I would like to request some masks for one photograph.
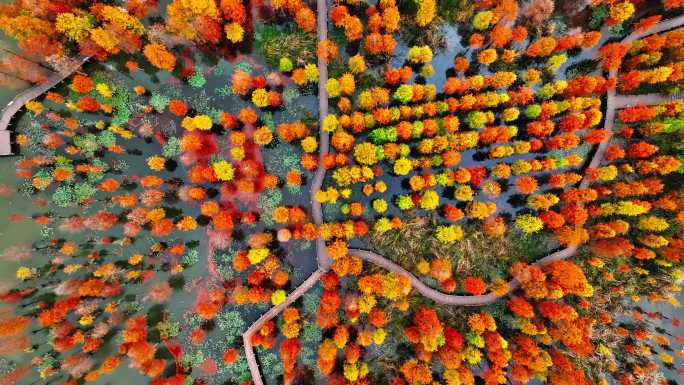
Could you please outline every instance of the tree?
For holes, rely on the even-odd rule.
[[[175,67],[176,63],[176,59],[174,55],[168,51],[164,45],[158,44],[147,44],[144,49],[143,52],[145,56],[152,65],[157,68],[169,71],[173,71]]]
[[[521,15],[523,25],[529,28],[541,26],[553,13],[555,6],[553,0],[531,0],[523,9]]]

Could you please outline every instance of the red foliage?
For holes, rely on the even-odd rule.
[[[587,96],[593,94],[602,94],[614,86],[614,80],[607,80],[601,76],[592,76],[588,75],[586,76],[580,76],[574,79],[568,81],[568,86],[564,92],[565,96]]]
[[[466,277],[463,281],[463,287],[466,292],[472,295],[481,295],[485,293],[487,288],[485,282],[481,278],[477,277]]]
[[[546,227],[553,229],[559,228],[564,225],[565,221],[564,217],[558,213],[549,209],[548,211],[544,211],[539,214],[540,220],[541,218]]]
[[[518,296],[514,296],[510,298],[507,304],[509,309],[514,314],[520,317],[527,318],[534,318],[534,311],[532,305],[523,298]]]
[[[604,70],[609,71],[617,70],[620,66],[623,58],[627,53],[630,47],[630,44],[614,43],[610,43],[601,47],[598,51],[597,56],[601,61],[602,66]]]
[[[590,244],[590,251],[601,257],[616,258],[627,257],[631,255],[634,249],[634,245],[626,239],[619,237],[612,237],[614,238],[593,240]]]
[[[621,110],[618,114],[618,119],[625,123],[632,123],[644,120],[649,120],[653,118],[657,115],[657,108],[652,106],[637,105],[635,106],[627,107]]]
[[[658,146],[649,143],[644,141],[639,141],[630,145],[628,149],[627,154],[630,158],[647,158],[654,154],[659,150]]]
[[[538,185],[537,181],[534,177],[530,176],[522,176],[517,179],[515,183],[518,191],[522,194],[531,194],[537,189]]]
[[[182,100],[174,99],[169,102],[168,107],[169,111],[173,114],[177,116],[181,116],[181,117],[186,115],[188,111],[188,107],[187,106]]]
[[[566,205],[561,208],[561,213],[565,219],[569,224],[576,225],[582,225],[587,222],[588,217],[588,213],[586,209],[582,206],[576,203],[571,203]]]
[[[72,80],[71,88],[76,92],[81,93],[86,93],[90,91],[94,88],[94,84],[92,80],[88,76],[77,74]]]
[[[606,130],[600,129],[592,129],[586,133],[584,138],[586,143],[591,144],[598,144],[602,142],[607,141],[610,137],[610,132]]]
[[[98,107],[98,103],[96,99],[92,97],[88,96],[84,96],[78,100],[77,105],[78,108],[88,112],[93,112],[97,111]]]

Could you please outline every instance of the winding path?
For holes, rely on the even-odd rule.
[[[279,314],[283,309],[291,304],[317,283],[323,275],[330,269],[332,262],[323,239],[319,237],[316,241],[316,246],[318,269],[298,287],[286,297],[284,302],[272,308],[251,325],[243,335],[244,348],[254,385],[264,385],[251,341],[252,336],[267,322]],[[428,286],[410,272],[387,258],[371,251],[359,249],[349,249],[349,253],[392,272],[405,275],[410,279],[413,288],[422,295],[440,304],[462,306],[479,306],[491,304],[501,297],[492,293],[474,296],[449,295]],[[310,198],[314,223],[319,227],[322,223],[322,208],[315,196],[322,186],[326,171],[322,164],[322,158],[329,150],[329,134],[322,129],[324,119],[328,113],[328,101],[325,85],[327,78],[327,66],[324,60],[318,58],[319,74],[319,166],[313,179]],[[672,97],[654,94],[632,96],[618,95],[614,89],[607,91],[607,102],[604,129],[612,133],[614,125],[616,110],[631,105],[638,104],[655,105],[671,101]],[[622,42],[629,43],[654,33],[658,33],[684,25],[684,15],[662,22],[645,31],[631,33]],[[327,39],[327,7],[326,0],[317,0],[318,41]],[[577,252],[578,246],[571,246],[548,255],[535,262],[536,265],[543,266],[555,261],[569,258]],[[600,166],[609,142],[605,141],[600,143],[587,168],[596,168]],[[520,285],[516,279],[510,279],[506,295],[516,289]],[[586,176],[579,184],[579,188],[587,188],[591,182]],[[617,70],[609,72],[609,76],[617,78]]]
[[[384,257],[371,251],[358,249],[350,249],[349,253],[396,273],[407,275],[410,279],[414,289],[424,296],[440,304],[464,306],[479,306],[493,303],[500,297],[492,293],[474,296],[449,295],[427,286],[418,278],[404,268]],[[616,110],[626,106],[638,104],[655,105],[671,101],[672,97],[658,94],[651,94],[632,96],[618,95],[614,89],[607,91],[607,102],[604,129],[612,133],[614,127]],[[684,15],[679,17],[662,22],[643,32],[635,32],[624,38],[623,43],[630,43],[649,35],[678,27],[684,24]],[[535,262],[536,265],[543,266],[555,261],[569,258],[577,252],[578,246],[572,246],[548,255]],[[594,155],[587,168],[598,168],[603,159],[610,141],[604,141],[599,144]],[[508,283],[508,294],[519,286],[517,279],[511,279]],[[581,182],[578,188],[587,188],[591,182],[586,176]],[[609,76],[617,78],[617,70],[609,72]]]
[[[65,71],[55,73],[44,82],[28,89],[20,93],[11,101],[7,105],[0,115],[0,155],[12,155],[9,131],[9,126],[13,118],[20,109],[29,101],[43,94],[55,86],[75,72],[90,58],[88,57],[82,57]]]

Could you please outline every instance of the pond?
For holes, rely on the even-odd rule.
[[[196,75],[187,82],[182,82],[165,71],[156,71],[150,68],[129,73],[121,61],[102,64],[90,62],[82,69],[96,81],[108,84],[123,101],[117,112],[128,123],[127,128],[138,130],[140,137],[125,140],[123,153],[98,152],[95,156],[103,164],[112,166],[110,173],[123,176],[127,191],[145,199],[141,178],[149,172],[147,161],[152,156],[176,151],[178,134],[182,131],[181,120],[166,108],[170,100],[186,100],[196,114],[204,113],[216,118],[224,111],[236,113],[252,104],[230,91],[230,76],[236,67],[253,76],[269,74],[264,59],[257,54],[241,56],[230,61],[197,53],[184,58],[193,65]],[[217,283],[234,281],[237,273],[232,269],[235,252],[246,247],[249,236],[273,226],[272,211],[279,206],[302,206],[308,213],[309,189],[313,174],[300,166],[301,148],[282,142],[255,151],[243,163],[244,167],[258,167],[254,171],[238,169],[243,172],[274,175],[284,182],[291,171],[302,175],[302,184],[267,191],[258,197],[244,194],[234,200],[235,210],[260,212],[261,221],[235,225],[229,246],[213,251],[204,232],[191,232],[164,239],[165,243],[185,244],[186,252],[177,260],[184,265],[180,285],[171,302],[160,305],[139,287],[126,287],[126,298],[148,298],[147,302],[121,302],[129,314],[147,314],[149,318],[175,322],[184,329],[201,327],[201,321],[191,314],[202,293]],[[111,204],[96,195],[93,204],[80,207],[54,207],[54,197],[31,188],[31,181],[22,180],[16,173],[16,161],[49,152],[33,141],[18,155],[0,159],[3,193],[0,216],[16,220],[3,222],[0,247],[4,254],[0,271],[3,287],[12,286],[19,266],[42,266],[53,252],[43,255],[41,245],[57,234],[63,243],[73,242],[82,246],[91,238],[91,245],[104,245],[102,235],[109,237],[105,242],[115,244],[126,236],[119,230],[84,235],[82,225],[66,234],[57,227],[71,217],[92,215]],[[208,357],[219,363],[226,347],[240,340],[242,331],[270,306],[267,302],[254,306],[226,307],[218,317],[218,327],[209,328],[203,342],[188,347],[185,352],[187,359],[197,361],[192,365],[200,366]],[[297,286],[316,269],[313,242],[301,239],[284,243],[272,251],[283,260],[291,278],[283,288],[288,291]],[[281,123],[299,120],[310,122],[317,120],[317,98],[313,95],[303,95],[289,88],[284,97],[284,107],[264,114],[260,120],[272,130]],[[172,161],[165,164],[165,169],[154,174],[170,184],[162,199],[168,215],[199,215],[199,205],[177,199],[176,193],[191,170],[189,165]],[[103,134],[96,127],[98,114],[69,111],[45,99],[45,108],[53,108],[65,117],[76,119],[101,138]],[[124,261],[134,255],[145,252],[141,247],[156,241],[143,232],[137,242],[115,246],[109,251]],[[42,136],[39,120],[27,111],[16,122],[16,132],[32,138]],[[149,259],[151,270],[160,272],[148,281],[147,288],[166,282],[165,271],[175,262],[164,257]],[[144,377],[135,370],[122,367],[116,374],[117,383],[142,381]],[[222,151],[214,156],[231,156],[229,140],[225,137],[218,145]],[[236,378],[245,372],[228,373],[224,364],[216,378]],[[100,360],[113,353],[115,345],[109,344],[94,357]],[[47,336],[45,332],[38,332],[31,341],[38,349]],[[30,218],[47,214],[53,222],[42,226]],[[67,95],[74,95],[65,82],[52,91]],[[20,365],[37,353],[9,357]],[[66,277],[58,273],[48,283],[51,287]],[[159,112],[149,115],[142,114],[146,105]],[[94,383],[111,383],[111,378],[102,378]],[[29,384],[38,375],[34,373],[25,379]],[[134,93],[134,87],[144,87],[144,93]],[[102,181],[102,176],[93,176],[91,182]],[[279,87],[280,81],[277,77],[271,80]]]

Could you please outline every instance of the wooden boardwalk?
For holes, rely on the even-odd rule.
[[[38,97],[57,85],[76,71],[90,58],[88,57],[82,57],[72,66],[65,72],[55,73],[46,81],[28,89],[18,94],[14,99],[9,102],[0,115],[0,155],[13,155],[11,147],[11,134],[9,129],[13,118],[24,106],[27,102]]]
[[[332,262],[322,237],[317,237],[316,242],[316,256],[318,269],[290,294],[286,298],[284,302],[272,308],[249,327],[243,335],[243,343],[247,361],[254,385],[264,385],[251,341],[252,337],[261,327],[265,323],[275,317],[317,283],[323,275],[330,269]],[[323,157],[329,150],[329,134],[323,130],[323,122],[328,113],[328,98],[325,86],[328,79],[327,70],[327,63],[320,56],[318,60],[319,76],[318,84],[319,124],[319,164],[313,179],[310,194],[310,201],[314,222],[317,226],[321,225],[323,220],[321,203],[316,200],[316,194],[322,186],[326,171],[323,165]],[[327,38],[327,0],[317,0],[317,33],[319,42]]]
[[[272,308],[249,327],[243,336],[244,348],[254,385],[264,385],[251,341],[252,335],[258,331],[263,324],[277,316],[283,309],[291,304],[319,281],[322,275],[329,270],[332,263],[323,239],[319,237],[316,242],[318,269],[303,283],[287,296],[284,302]],[[429,287],[410,272],[383,256],[367,250],[349,249],[349,255],[355,255],[368,262],[393,272],[407,276],[411,281],[412,287],[422,295],[440,304],[460,306],[480,306],[490,304],[502,297],[492,293],[475,296],[449,295]],[[329,135],[323,129],[323,120],[328,112],[328,100],[325,88],[327,77],[327,67],[325,62],[319,58],[319,166],[314,177],[310,194],[314,222],[318,225],[322,224],[322,212],[321,205],[314,197],[320,189],[325,175],[325,170],[322,166],[322,158],[329,150]],[[666,96],[655,94],[629,96],[616,94],[614,89],[607,92],[606,116],[604,128],[612,133],[615,121],[616,110],[630,105],[641,104],[653,105],[665,103],[675,99],[682,99],[681,95]],[[647,31],[629,34],[622,42],[631,42],[646,36],[678,27],[684,24],[684,15],[662,22]],[[572,246],[547,255],[534,263],[541,266],[573,256],[577,252],[578,246]],[[326,0],[317,0],[318,24],[318,37],[319,41],[327,38],[326,12]],[[600,166],[609,142],[605,141],[599,145],[588,167],[595,168]],[[519,286],[517,279],[511,279],[508,283],[508,294]],[[580,183],[580,188],[587,188],[591,181],[585,177]],[[609,76],[617,78],[617,70],[610,72]]]

